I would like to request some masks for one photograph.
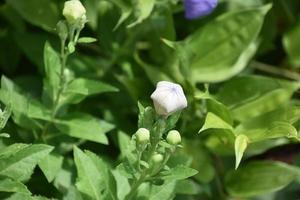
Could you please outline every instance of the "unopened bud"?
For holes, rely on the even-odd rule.
[[[74,24],[79,22],[83,19],[86,19],[86,10],[82,4],[79,0],[68,0],[70,1],[66,1],[64,5],[63,14],[67,20],[69,24]]]
[[[161,163],[163,160],[163,155],[158,153],[154,154],[151,158],[151,161],[154,163]]]
[[[181,137],[180,133],[176,130],[172,130],[170,131],[169,131],[166,139],[168,143],[174,145],[179,145],[177,144],[181,143]]]
[[[144,128],[139,128],[136,133],[136,140],[138,144],[145,144],[149,142],[150,140],[150,133],[148,129]]]

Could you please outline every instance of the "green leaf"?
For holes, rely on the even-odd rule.
[[[56,96],[60,87],[60,79],[59,74],[60,76],[62,65],[61,67],[61,62],[59,56],[56,52],[51,46],[48,42],[46,42],[44,48],[44,63],[46,76],[45,85],[45,89],[51,98],[52,100],[52,102],[54,102],[56,98]]]
[[[92,43],[97,41],[97,39],[96,38],[88,37],[82,37],[80,38],[79,38],[77,42],[80,43]]]
[[[13,180],[9,178],[4,177],[0,177],[0,191],[3,192],[15,193],[16,192],[18,193],[31,194],[31,193],[23,183]]]
[[[211,129],[224,129],[233,130],[233,127],[218,116],[213,113],[209,112],[208,111],[206,118],[205,117],[205,122],[201,129],[200,129],[199,133],[206,130]]]
[[[256,40],[263,24],[265,15],[271,7],[271,5],[266,5],[266,6],[235,12],[226,13],[208,24],[181,42],[176,43],[175,47],[183,68],[183,72],[188,75],[190,81],[194,83],[199,82],[216,82],[223,81],[241,72],[246,66],[248,62],[253,56],[257,48]]]
[[[53,152],[49,154],[43,159],[39,162],[39,166],[42,171],[46,177],[49,183],[53,181],[56,176],[59,172],[62,167],[63,161],[63,156],[60,155],[56,153]]]
[[[106,135],[104,134],[110,131],[114,128],[114,125],[87,114],[81,113],[74,113],[74,114],[67,116],[63,119],[57,119],[55,122],[56,127],[63,133],[76,138],[89,140],[92,141],[104,144],[108,144],[108,140]]]
[[[7,122],[10,117],[11,113],[11,109],[10,106],[6,106],[3,112],[0,108],[0,130],[4,128]]]
[[[130,144],[131,138],[125,133],[121,131],[118,131],[118,144],[121,154],[122,158],[123,157],[126,155],[127,149]]]
[[[195,195],[199,193],[200,191],[200,187],[197,183],[192,180],[188,179],[179,181],[176,182],[176,186],[175,190],[176,194],[182,194],[191,195]]]
[[[35,145],[30,145],[25,147],[8,157],[1,157],[0,160],[0,174],[3,175],[7,176],[20,181],[27,180],[31,175],[35,166],[37,165],[40,160],[46,156],[52,151],[53,147],[47,145],[41,144],[33,144]]]
[[[288,55],[290,63],[297,67],[300,67],[300,57],[299,53],[300,49],[300,41],[299,37],[300,33],[300,22],[299,22],[293,26],[291,30],[284,34],[283,41],[284,47]]]
[[[84,195],[85,199],[97,199],[95,200],[107,199],[108,196],[110,200],[111,199],[116,199],[115,195],[116,191],[111,187],[111,184],[115,184],[111,174],[109,174],[108,170],[105,164],[97,156],[90,152],[86,153],[86,154],[76,147],[74,147],[74,156],[75,162],[77,169],[78,175],[78,179],[76,185],[79,191]]]
[[[142,22],[149,17],[153,9],[155,4],[155,0],[135,0],[135,6],[136,20],[132,23],[127,26],[129,28],[131,28]]]
[[[197,174],[198,172],[197,170],[187,167],[183,165],[180,165],[165,172],[163,172],[161,173],[164,180],[174,181],[175,180],[182,180],[188,178]]]
[[[19,0],[7,0],[7,3],[13,7],[23,18],[34,25],[38,26],[48,31],[49,31],[53,32],[56,25],[59,20],[59,16],[60,16],[57,6],[53,1],[49,0],[25,0],[27,1]],[[32,11],[35,10],[35,12]]]
[[[235,140],[235,154],[236,160],[235,169],[237,169],[240,163],[244,153],[248,145],[249,140],[247,136],[243,135],[238,135]]]
[[[81,78],[79,78],[70,82],[66,88],[61,101],[64,102],[61,104],[68,103],[72,103],[76,104],[82,101],[85,97],[106,92],[116,92],[120,91],[116,88],[108,84],[98,81]]]
[[[232,115],[236,120],[243,121],[247,120],[250,118],[266,113],[275,109],[287,102],[291,97],[294,92],[300,87],[300,83],[296,82],[270,78],[261,76],[244,76],[235,78],[225,83],[221,88],[217,96],[220,101],[230,108]]]
[[[225,178],[225,183],[228,193],[233,197],[244,198],[251,197],[267,193],[274,192],[281,189],[293,181],[299,174],[299,169],[280,162],[268,161],[261,161],[259,162],[253,162],[239,168],[238,170],[229,172]]]
[[[173,194],[174,196],[175,185],[176,187],[175,181],[170,181],[172,182],[167,182],[167,183],[161,186],[152,186],[152,189],[150,194],[149,197],[146,198],[150,200],[167,199],[172,199]]]

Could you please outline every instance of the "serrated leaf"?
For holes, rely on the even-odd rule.
[[[88,140],[104,144],[108,144],[108,140],[106,135],[104,134],[110,131],[114,128],[114,125],[87,114],[81,113],[75,113],[67,116],[63,119],[59,119],[55,120],[55,124],[58,129],[63,133],[76,138]]]
[[[236,160],[235,169],[237,169],[240,163],[244,153],[248,145],[249,140],[247,136],[243,135],[238,135],[235,140],[235,154]]]
[[[259,161],[250,163],[241,167],[235,171],[231,171],[226,175],[225,179],[225,183],[228,193],[233,197],[244,198],[251,197],[276,191],[286,186],[294,180],[299,174],[299,169],[289,165],[280,162],[270,161]]]
[[[4,177],[0,177],[0,191],[2,192],[17,193],[15,192],[20,193],[28,194],[30,195],[31,193],[23,183],[19,182],[9,178]]]
[[[61,104],[70,103],[76,104],[80,102],[88,96],[92,95],[99,94],[106,92],[118,92],[119,90],[115,87],[100,81],[93,80],[82,78],[77,78],[70,82],[66,88],[66,89],[62,97]]]
[[[63,156],[62,156],[54,152],[49,154],[39,162],[39,166],[42,171],[46,177],[48,182],[52,182],[62,167],[63,161]]]
[[[22,181],[28,179],[31,175],[35,166],[37,165],[40,160],[50,153],[53,149],[53,147],[47,145],[41,144],[34,144],[23,148],[10,156],[11,157],[6,157],[0,158],[0,174],[3,175],[10,177],[17,180]]]
[[[110,180],[105,180],[105,178],[108,178],[104,171],[103,171],[95,164],[101,164],[103,168],[103,166],[105,166],[99,158],[95,157],[95,155],[91,153],[86,154],[76,147],[74,147],[74,156],[75,162],[77,169],[78,175],[78,179],[76,185],[78,189],[83,195],[84,199],[92,199],[101,200],[105,198],[106,193],[102,191],[111,191],[106,189],[110,186],[108,182]],[[115,199],[114,194],[111,197],[111,193],[109,193],[110,199]],[[104,169],[102,170],[106,170],[108,169]]]

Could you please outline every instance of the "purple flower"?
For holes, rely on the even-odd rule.
[[[185,12],[185,17],[188,19],[195,19],[204,16],[209,15],[215,8],[217,6],[218,0],[184,0]]]

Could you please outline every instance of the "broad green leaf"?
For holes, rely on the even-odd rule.
[[[182,42],[175,43],[175,48],[183,67],[183,72],[188,73],[189,77],[188,80],[194,83],[199,82],[216,82],[223,81],[241,72],[246,66],[249,61],[253,56],[257,48],[256,40],[263,24],[265,15],[271,7],[270,4],[262,7],[249,9],[236,12],[229,12],[219,17],[191,35]]]
[[[129,193],[130,189],[130,185],[127,178],[122,175],[118,170],[115,170],[112,172],[114,177],[116,181],[117,187],[117,195],[118,199],[122,200],[122,198],[123,200],[128,193]]]
[[[210,129],[222,129],[233,130],[233,127],[218,116],[213,113],[209,112],[208,112],[206,116],[204,124],[200,130],[199,132],[201,132]]]
[[[14,143],[16,144],[13,144],[4,148],[1,148],[0,151],[0,159],[7,157],[9,157],[15,153],[29,146],[28,144],[18,143]]]
[[[241,167],[235,171],[231,171],[226,175],[225,182],[226,188],[229,194],[233,197],[244,198],[251,197],[259,195],[276,191],[281,189],[286,186],[294,180],[299,174],[299,169],[280,162],[270,161],[259,161],[250,163]]]
[[[175,181],[171,181],[166,183],[161,186],[152,186],[152,189],[150,194],[149,197],[146,197],[150,200],[167,199],[172,199],[174,194],[175,186],[176,188],[176,183]]]
[[[80,43],[92,43],[97,41],[97,39],[96,38],[88,37],[82,37],[80,38],[79,38],[77,42]]]
[[[114,128],[114,125],[87,114],[81,113],[76,113],[66,117],[63,119],[57,119],[55,122],[56,127],[63,133],[76,138],[88,140],[104,144],[108,144],[108,140],[106,135],[104,134],[110,131]]]
[[[193,176],[197,174],[198,172],[197,170],[187,167],[183,165],[179,165],[181,166],[176,166],[176,167],[169,170],[161,173],[164,180],[173,181],[178,180],[182,180]]]
[[[125,133],[121,131],[118,131],[118,144],[121,154],[122,158],[123,157],[126,155],[127,149],[130,144],[130,142],[131,138]]]
[[[74,187],[73,186],[69,188],[67,193],[64,197],[63,200],[83,200],[81,195],[79,191]]]
[[[48,200],[48,198],[40,196],[32,196],[29,194],[20,193],[16,193],[10,196],[11,197],[4,199],[7,200],[21,200],[19,199],[24,200]]]
[[[287,53],[291,64],[292,64],[297,67],[300,67],[300,57],[299,53],[300,49],[300,37],[299,39],[300,31],[300,22],[299,22],[293,26],[291,30],[290,30],[284,35],[283,40],[284,47]]]
[[[108,165],[95,154],[89,151],[86,151],[86,155],[92,160],[93,164],[97,167],[98,171],[100,174],[104,183],[103,184],[105,185],[105,189],[106,190],[102,191],[102,194],[106,200],[107,199],[117,200],[117,187],[116,182],[113,175],[111,171],[108,167]]]
[[[77,168],[78,178],[76,185],[78,189],[82,194],[84,199],[99,200],[105,199],[104,198],[105,192],[104,192],[107,188],[106,182],[105,178],[107,178],[104,170],[108,170],[106,169],[100,169],[101,166],[97,166],[97,164],[101,164],[103,168],[103,161],[99,160],[94,154],[89,153],[89,155],[82,152],[79,148],[75,147],[74,148],[74,155],[75,163]]]
[[[63,160],[63,156],[60,155],[56,153],[53,152],[49,154],[39,162],[39,166],[42,171],[46,177],[49,183],[53,181],[56,176],[61,168],[62,168]]]
[[[116,88],[108,84],[99,81],[81,78],[77,78],[79,79],[75,79],[68,84],[64,93],[61,101],[64,102],[61,104],[68,103],[78,103],[88,96],[102,93],[107,92],[116,92],[120,91]]]
[[[132,23],[127,26],[129,28],[131,28],[142,22],[149,17],[153,9],[155,4],[155,0],[134,0],[135,10],[136,20]]]
[[[60,87],[60,79],[59,74],[60,76],[62,65],[61,67],[61,62],[59,56],[51,46],[48,42],[46,42],[44,48],[44,63],[46,78],[44,85],[45,89],[52,100],[54,102],[56,98],[56,96]]]
[[[230,108],[232,115],[236,120],[243,121],[247,120],[252,117],[255,117],[262,114],[266,113],[275,109],[287,102],[291,97],[294,92],[300,87],[300,84],[296,82],[270,78],[261,76],[244,76],[235,78],[225,83],[221,88],[217,96],[220,101]]]
[[[53,147],[47,145],[41,144],[33,144],[35,145],[30,145],[20,150],[13,154],[9,157],[0,158],[0,174],[3,175],[7,176],[20,181],[27,180],[31,175],[35,166],[37,165],[40,160],[46,156],[52,151]]]
[[[200,191],[200,186],[194,181],[190,179],[184,179],[186,180],[177,181],[176,184],[175,190],[176,194],[182,194],[191,195],[195,195],[199,193]]]
[[[18,193],[31,194],[31,193],[23,183],[13,180],[9,178],[4,177],[0,177],[0,192],[8,192],[13,193],[17,192]]]
[[[56,25],[59,20],[59,16],[60,16],[57,6],[53,1],[49,0],[25,0],[27,1],[19,0],[7,0],[7,3],[13,7],[23,18],[34,25],[38,26],[48,31],[49,31],[53,32]]]
[[[249,140],[247,136],[240,134],[242,135],[238,135],[235,140],[235,154],[236,160],[235,169],[237,169],[242,159],[244,153],[248,145]]]

